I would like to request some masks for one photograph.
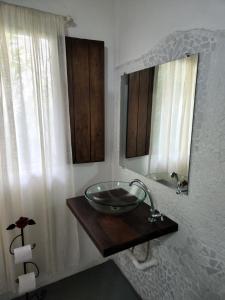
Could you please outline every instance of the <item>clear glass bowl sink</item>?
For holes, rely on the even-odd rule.
[[[114,181],[110,181],[112,182],[107,182],[97,183],[87,188],[85,192],[85,196],[88,201],[93,208],[103,213],[112,214],[122,214],[132,210],[136,208],[140,203],[144,201],[147,195],[145,191],[140,187],[134,184],[130,187],[129,182]]]

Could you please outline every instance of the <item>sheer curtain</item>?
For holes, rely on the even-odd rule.
[[[15,234],[16,230],[12,233],[5,230],[7,226],[15,221],[21,216],[26,216],[34,219],[37,224],[26,229],[26,241],[30,243],[37,242],[37,247],[34,251],[34,259],[39,265],[42,274],[48,275],[71,266],[76,265],[78,257],[78,242],[75,221],[66,208],[65,199],[73,195],[73,177],[67,99],[67,94],[65,69],[64,18],[30,9],[0,3],[0,223],[0,293],[11,290],[17,272],[21,273],[21,269],[15,270],[12,258],[8,252],[10,238]]]
[[[188,176],[189,161],[193,113],[195,90],[197,67],[197,56],[191,56],[186,58],[170,62],[159,66],[155,71],[155,78],[154,82],[152,124],[151,130],[150,169],[150,173],[170,173],[175,172],[185,177]]]

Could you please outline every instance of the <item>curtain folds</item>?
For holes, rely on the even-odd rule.
[[[156,68],[154,84],[152,121],[151,132],[151,144],[150,173],[163,173],[168,174],[175,172],[187,179],[188,176],[190,149],[192,127],[192,123],[194,103],[197,66],[198,57],[194,55],[187,58],[181,59],[164,64]]]
[[[21,216],[26,216],[34,219],[37,224],[26,229],[26,243],[36,242],[37,247],[34,251],[34,259],[39,266],[42,274],[50,274],[70,266],[76,265],[79,252],[78,241],[75,221],[66,208],[65,199],[74,195],[72,160],[69,125],[68,100],[66,83],[64,30],[64,18],[30,9],[0,3],[0,221],[0,293],[11,290],[17,273],[21,273],[21,268],[15,269],[12,258],[7,251],[10,241],[17,231],[10,233],[5,230],[8,224],[13,223]]]

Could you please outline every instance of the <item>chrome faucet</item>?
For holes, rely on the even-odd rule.
[[[175,178],[177,182],[178,185],[179,183],[179,178],[177,173],[176,172],[172,172],[171,174],[171,178]]]
[[[188,192],[188,191],[187,187],[182,187],[180,184],[178,187],[177,185],[176,194],[180,195],[178,194],[187,194]]]
[[[147,194],[150,201],[150,215],[148,219],[148,221],[152,223],[157,221],[159,220],[163,221],[164,219],[162,214],[156,210],[152,199],[150,194],[150,190],[148,188],[142,181],[138,179],[133,179],[129,184],[131,187],[133,184],[140,185],[142,188],[146,193]]]
[[[171,178],[175,178],[177,182],[177,185],[176,194],[180,194],[182,193],[186,194],[188,191],[187,187],[188,183],[184,180],[182,182],[180,181],[177,173],[175,172],[174,172],[170,174]]]

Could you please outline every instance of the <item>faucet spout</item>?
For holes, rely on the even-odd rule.
[[[150,203],[150,215],[148,219],[148,221],[152,223],[155,222],[160,219],[162,222],[163,220],[163,215],[156,210],[154,204],[154,203],[150,194],[150,190],[149,189],[142,181],[138,179],[133,179],[129,184],[131,187],[134,184],[139,185],[141,186],[144,191],[145,191],[148,196]]]
[[[177,185],[176,194],[187,193],[188,191],[187,187],[188,183],[186,180],[180,181],[177,173],[175,172],[174,172],[170,174],[171,178],[175,178],[177,183]]]
[[[170,176],[172,177],[170,178],[175,178],[177,182],[178,185],[179,181],[179,178],[177,173],[176,172],[172,172]]]

